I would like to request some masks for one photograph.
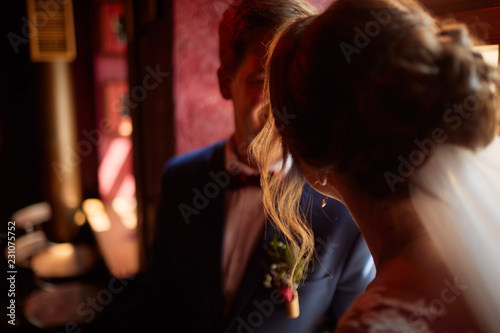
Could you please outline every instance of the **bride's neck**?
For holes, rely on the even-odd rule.
[[[392,259],[399,256],[406,256],[415,254],[415,247],[417,247],[421,240],[427,238],[428,234],[416,214],[410,201],[406,200],[390,203],[380,203],[367,198],[363,199],[359,195],[355,195],[350,198],[344,197],[347,206],[351,212],[372,254],[377,270],[381,269]]]

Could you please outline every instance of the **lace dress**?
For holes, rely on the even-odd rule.
[[[460,318],[447,317],[449,314],[447,308],[448,305],[446,301],[452,299],[451,294],[447,295],[445,300],[437,298],[427,302],[424,298],[418,298],[414,301],[408,301],[389,296],[387,288],[383,287],[367,288],[367,291],[356,299],[339,323],[335,333],[357,332],[380,333],[388,333],[392,332],[405,333],[442,333],[449,332],[478,333],[481,331],[474,328],[475,324],[471,324],[470,317],[466,314]],[[449,323],[455,323],[449,326]]]

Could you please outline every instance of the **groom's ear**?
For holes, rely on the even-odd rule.
[[[232,99],[231,86],[231,78],[227,71],[221,66],[220,66],[217,71],[218,78],[220,91],[224,99],[230,100]]]

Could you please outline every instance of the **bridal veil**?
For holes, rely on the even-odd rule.
[[[480,323],[486,332],[497,332],[500,325],[500,137],[496,137],[487,147],[475,151],[454,145],[444,144],[439,146],[435,153],[419,171],[412,177],[411,196],[413,204],[418,214],[455,277],[454,283],[460,284],[464,290],[463,297],[467,297]]]

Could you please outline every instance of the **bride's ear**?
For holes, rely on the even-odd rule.
[[[328,180],[328,176],[327,173],[319,173],[318,171],[317,177],[318,179],[317,184],[319,184],[321,186],[326,186]]]
[[[339,189],[340,182],[337,177],[335,173],[331,172],[321,171],[322,172],[317,171],[317,179],[316,183],[313,187],[319,192],[327,196],[335,199],[345,204],[344,198]]]
[[[312,181],[311,185],[316,188],[324,187],[327,185],[328,179],[328,173],[323,171],[318,171],[311,168],[308,168],[307,172],[308,174],[305,178],[309,180],[307,181]]]

